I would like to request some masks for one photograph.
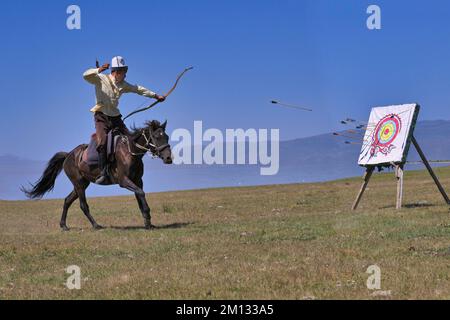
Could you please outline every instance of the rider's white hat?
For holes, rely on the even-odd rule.
[[[116,56],[112,58],[111,65],[111,70],[114,71],[121,69],[128,69],[128,67],[125,62],[124,58],[121,56]]]

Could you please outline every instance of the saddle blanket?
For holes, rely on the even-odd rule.
[[[82,161],[86,162],[90,166],[98,166],[99,156],[97,150],[97,143],[96,134],[94,133],[91,137],[91,139],[87,149],[84,150],[82,157]],[[110,161],[114,161],[114,155],[117,144],[121,135],[119,134],[114,134],[110,131],[107,136],[107,159]]]

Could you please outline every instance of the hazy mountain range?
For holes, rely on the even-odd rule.
[[[346,138],[336,137],[330,133],[311,137],[280,142],[280,168],[278,174],[273,176],[260,176],[260,165],[165,165],[158,159],[151,159],[146,156],[145,161],[146,172],[144,177],[145,191],[150,192],[231,186],[312,182],[331,180],[359,175],[363,175],[364,169],[357,165],[360,146],[345,144]],[[36,181],[42,173],[46,164],[45,162],[19,158],[13,155],[2,155],[0,159],[0,199],[7,200],[25,199],[23,195],[19,190],[20,186]],[[450,121],[439,120],[419,122],[416,127],[415,136],[429,160],[445,160],[450,159]],[[87,192],[88,196],[102,196],[107,195],[130,194],[130,192],[117,186],[110,186],[106,187],[91,185]],[[45,197],[49,198],[63,198],[72,190],[72,186],[63,172],[58,178],[54,191]],[[414,161],[419,160],[417,153],[412,146],[407,160]],[[406,169],[417,169],[423,167],[416,165],[408,165]]]

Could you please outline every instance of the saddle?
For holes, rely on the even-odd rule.
[[[89,144],[85,150],[84,150],[82,155],[81,160],[86,163],[90,166],[98,166],[99,156],[97,150],[97,142],[96,135],[95,133],[91,135],[91,139]],[[113,163],[115,160],[115,152],[117,144],[121,135],[120,130],[114,129],[109,131],[107,135],[107,159],[108,163]]]

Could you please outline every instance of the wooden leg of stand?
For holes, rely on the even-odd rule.
[[[450,204],[450,200],[447,195],[444,189],[440,183],[437,177],[434,173],[430,165],[420,147],[414,136],[412,138],[412,142],[416,149],[423,162],[438,188],[440,192],[447,204]]]
[[[402,204],[403,188],[403,166],[401,165],[396,165],[395,169],[396,173],[397,183],[397,194],[396,209],[398,210],[402,208]]]
[[[375,168],[376,167],[371,166],[366,168],[366,172],[364,176],[364,181],[361,187],[357,197],[352,207],[352,210],[356,210],[362,197],[365,190],[367,186]]]

